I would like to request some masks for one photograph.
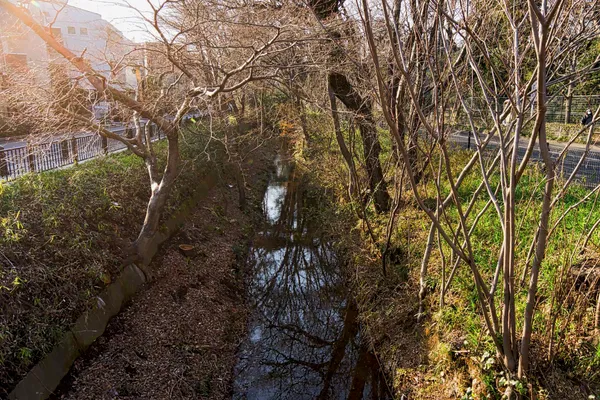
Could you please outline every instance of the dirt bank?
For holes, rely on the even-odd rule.
[[[238,194],[234,178],[225,176],[222,181],[192,213],[179,234],[170,241],[154,262],[155,277],[121,314],[110,322],[106,333],[78,360],[53,397],[57,399],[140,399],[197,398],[222,399],[228,396],[237,346],[245,332],[246,311],[244,297],[242,268],[245,261],[245,253],[255,217],[260,211],[259,207],[270,162],[270,148],[264,147],[247,159],[248,172],[246,176],[249,211],[243,212],[238,209]],[[182,244],[195,246],[193,254],[185,256],[178,247]]]

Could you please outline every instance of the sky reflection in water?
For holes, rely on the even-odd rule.
[[[278,156],[275,162],[276,171],[271,179],[263,201],[266,229],[256,237],[249,262],[253,267],[247,290],[253,309],[249,322],[249,335],[240,347],[238,364],[235,370],[234,399],[268,400],[273,399],[373,399],[388,398],[383,378],[373,355],[361,344],[357,319],[358,313],[353,302],[347,300],[345,287],[334,252],[315,227],[315,222],[305,218],[304,212],[311,207],[304,201],[302,186],[292,164]]]

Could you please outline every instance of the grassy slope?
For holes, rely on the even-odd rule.
[[[81,164],[75,167],[39,174],[28,175],[9,185],[0,186],[0,397],[36,362],[51,349],[66,327],[94,300],[94,296],[119,272],[124,254],[141,227],[149,194],[148,178],[142,159],[127,153],[120,153]],[[203,177],[205,168],[215,168],[207,159],[205,135],[188,135],[182,145],[183,167],[167,209],[166,217],[193,195],[193,182]],[[165,158],[165,142],[156,146],[160,157]]]
[[[461,266],[445,299],[445,307],[439,308],[439,281],[441,273],[441,256],[436,246],[429,265],[428,317],[423,325],[416,322],[419,269],[430,223],[413,201],[410,193],[405,194],[396,229],[392,237],[393,263],[391,276],[382,279],[377,247],[365,232],[367,225],[356,215],[357,205],[348,201],[345,186],[347,178],[342,159],[328,138],[329,130],[320,117],[312,116],[318,133],[307,158],[319,180],[337,192],[340,199],[335,219],[342,221],[336,230],[345,231],[353,227],[356,234],[341,238],[342,245],[354,256],[353,277],[363,312],[362,317],[373,341],[393,373],[398,393],[411,393],[411,398],[497,398],[505,385],[501,368],[495,360],[493,344],[486,334],[476,301],[476,295],[469,270]],[[576,289],[570,268],[591,255],[574,254],[572,244],[582,240],[595,220],[600,219],[600,207],[595,196],[564,217],[551,238],[540,278],[539,301],[536,307],[533,375],[530,380],[539,398],[584,398],[599,387],[600,347],[587,340],[592,328],[594,295]],[[525,174],[518,193],[519,230],[517,255],[519,279],[532,238],[541,202],[542,173],[533,165]],[[501,241],[501,233],[495,212],[491,207],[484,215],[475,231],[473,243],[476,260],[486,280],[491,281]],[[552,217],[552,222],[587,193],[582,187],[572,187],[560,202]],[[553,315],[557,317],[553,337],[555,341],[554,363],[550,364],[545,361],[550,334],[550,322]],[[470,175],[459,190],[466,199],[480,183],[475,175]],[[371,228],[379,238],[383,237],[386,221],[371,213]],[[427,179],[420,189],[425,197],[435,202],[435,183]],[[385,166],[389,161],[389,142],[384,132],[380,132],[384,151],[382,158]],[[521,316],[525,305],[526,292],[524,287],[518,294],[517,311]],[[457,151],[453,156],[457,171],[469,155]],[[469,219],[470,223],[486,203],[480,199],[476,204]],[[456,224],[456,210],[448,209],[448,218]],[[600,244],[600,236],[596,233],[592,238],[592,248]],[[517,384],[526,392],[527,382]],[[444,252],[447,257],[451,251],[444,245]],[[442,193],[449,193],[447,183]],[[446,276],[452,267],[446,265]],[[503,296],[500,289],[496,298]]]

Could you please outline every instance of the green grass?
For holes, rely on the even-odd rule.
[[[600,359],[600,348],[577,348],[574,344],[592,330],[594,297],[573,305],[573,298],[583,295],[575,290],[561,290],[571,288],[574,281],[569,269],[591,254],[580,254],[576,250],[594,222],[600,218],[600,200],[593,196],[568,214],[556,228],[550,237],[540,276],[534,323],[534,340],[542,352],[536,356],[544,357],[550,335],[549,324],[551,320],[550,309],[558,316],[553,338],[556,343],[562,343],[554,360],[577,360],[569,363],[581,379],[592,379],[594,361]],[[429,267],[428,286],[431,290],[428,305],[433,335],[439,335],[442,342],[458,337],[464,338],[469,354],[496,353],[493,343],[487,334],[479,306],[471,272],[464,264],[460,265],[446,298],[446,307],[439,309],[440,254],[436,245]],[[517,214],[516,280],[519,281],[540,216],[544,178],[541,168],[533,164],[527,168],[516,190]],[[396,230],[392,236],[392,246],[402,248],[406,263],[396,266],[398,275],[408,266],[410,273],[409,286],[418,287],[418,275],[430,222],[414,201],[408,190],[403,197],[406,202],[400,210]],[[346,168],[334,142],[328,141],[333,135],[326,122],[319,120],[315,147],[310,150],[309,159],[324,170],[316,173],[320,182],[336,191],[340,200],[337,209],[345,218],[358,218],[354,212],[356,205],[346,199]],[[492,281],[502,241],[501,225],[494,207],[489,207],[474,230],[472,242],[475,261],[487,283]],[[571,206],[580,201],[588,192],[586,188],[574,183],[562,197],[551,215],[550,226]],[[467,202],[481,182],[478,165],[476,171],[468,175],[459,189],[459,197]],[[580,129],[579,125],[547,124],[550,140],[562,140]],[[435,207],[436,190],[433,179],[429,178],[421,183],[419,189],[429,207]],[[383,240],[387,219],[376,215],[369,209],[367,213],[377,237]],[[391,142],[387,130],[378,129],[382,147],[382,164],[386,165],[391,156]],[[472,153],[456,150],[451,151],[455,178]],[[526,301],[526,284],[517,292],[518,333],[522,328],[521,324]],[[362,235],[364,243],[357,252],[368,252],[371,259],[376,259],[378,246],[370,244],[370,237]],[[487,196],[484,192],[477,201],[467,221],[470,227],[479,211],[485,207]],[[491,396],[498,396],[493,370],[482,373]],[[446,228],[456,229],[458,221],[457,210],[450,206],[447,210],[448,222],[443,222]],[[589,241],[593,249],[600,247],[600,235],[597,231]],[[496,292],[497,310],[501,315],[502,284]],[[450,192],[447,180],[442,180],[442,197]],[[498,185],[499,177],[497,173],[490,178],[492,188]],[[447,257],[451,252],[449,246],[442,245]],[[377,304],[395,301],[391,299],[378,299]],[[454,263],[447,263],[446,277]],[[391,179],[393,171],[389,168],[385,175]],[[361,290],[370,291],[363,287],[369,282],[360,282]],[[438,161],[435,157],[431,164],[437,168]],[[379,262],[375,261],[372,268],[379,268]],[[383,310],[379,318],[387,319]],[[502,197],[499,192],[499,201],[502,207]],[[357,227],[366,228],[359,221]]]
[[[84,309],[94,302],[94,298],[119,272],[132,240],[136,238],[143,221],[150,192],[149,181],[143,159],[125,152],[95,159],[69,168],[22,176],[10,184],[0,185],[0,383],[0,398],[36,362],[53,347],[64,331]],[[164,215],[165,220],[193,196],[197,181],[202,179],[207,168],[215,168],[214,163],[206,159],[219,160],[213,145],[210,154],[204,152],[207,141],[206,136],[201,133],[187,134],[181,145],[183,165]],[[157,143],[156,150],[163,165],[166,152],[166,142]]]
[[[541,270],[534,323],[534,338],[542,348],[549,339],[548,325],[551,317],[548,313],[553,304],[558,317],[553,339],[564,344],[556,356],[570,358],[571,352],[582,350],[569,347],[580,335],[588,335],[592,330],[593,312],[571,304],[572,296],[580,296],[577,292],[571,292],[571,297],[555,297],[559,291],[559,278],[563,277],[562,287],[571,288],[573,278],[569,271],[570,265],[575,265],[585,257],[577,253],[577,244],[581,245],[584,238],[594,222],[600,218],[600,206],[595,195],[568,213],[549,238],[545,259]],[[479,310],[471,272],[463,265],[459,270],[447,298],[448,305],[435,316],[436,330],[443,337],[446,332],[458,331],[467,337],[469,351],[494,351],[491,341],[485,332]],[[517,265],[516,279],[518,283],[538,223],[541,210],[543,175],[537,166],[532,166],[526,171],[516,191],[518,224],[516,253]],[[481,219],[472,238],[473,251],[476,263],[487,282],[491,281],[496,265],[498,254],[502,241],[502,235],[499,218],[491,206]],[[574,184],[566,192],[551,215],[550,228],[570,206],[580,201],[589,192],[582,185]],[[470,174],[461,187],[461,197],[467,200],[480,181],[477,174]],[[527,278],[517,297],[518,332],[520,332],[526,300],[526,290]],[[575,367],[585,378],[594,358],[588,349],[588,356],[580,358]],[[469,222],[473,222],[474,217],[485,205],[488,196],[484,195],[476,203]],[[458,221],[456,210],[451,207],[448,211],[451,223],[445,226],[456,228]],[[466,155],[456,153],[453,160],[457,170],[463,165]],[[576,323],[566,323],[573,312],[580,312],[583,318]],[[591,241],[592,247],[600,246],[600,234],[594,233]],[[433,182],[429,182],[422,190],[434,197]],[[498,305],[503,297],[501,284],[495,297]],[[498,184],[498,176],[494,175],[490,181],[493,187]],[[439,279],[440,270],[435,268],[429,272]],[[402,213],[414,213],[419,211],[412,208]],[[442,193],[447,194],[449,189],[446,182]],[[450,249],[445,245],[445,253],[449,255]],[[430,307],[437,307],[436,302],[431,302]],[[415,269],[419,260],[414,260]],[[434,258],[440,256],[436,250]],[[559,194],[556,188],[554,195]]]

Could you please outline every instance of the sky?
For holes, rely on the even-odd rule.
[[[136,9],[146,12],[151,9],[146,0],[68,0],[68,4],[70,5],[101,14],[103,19],[111,23],[124,34],[128,38],[137,42],[143,41],[147,37],[144,26],[138,13],[126,5],[129,4]]]

